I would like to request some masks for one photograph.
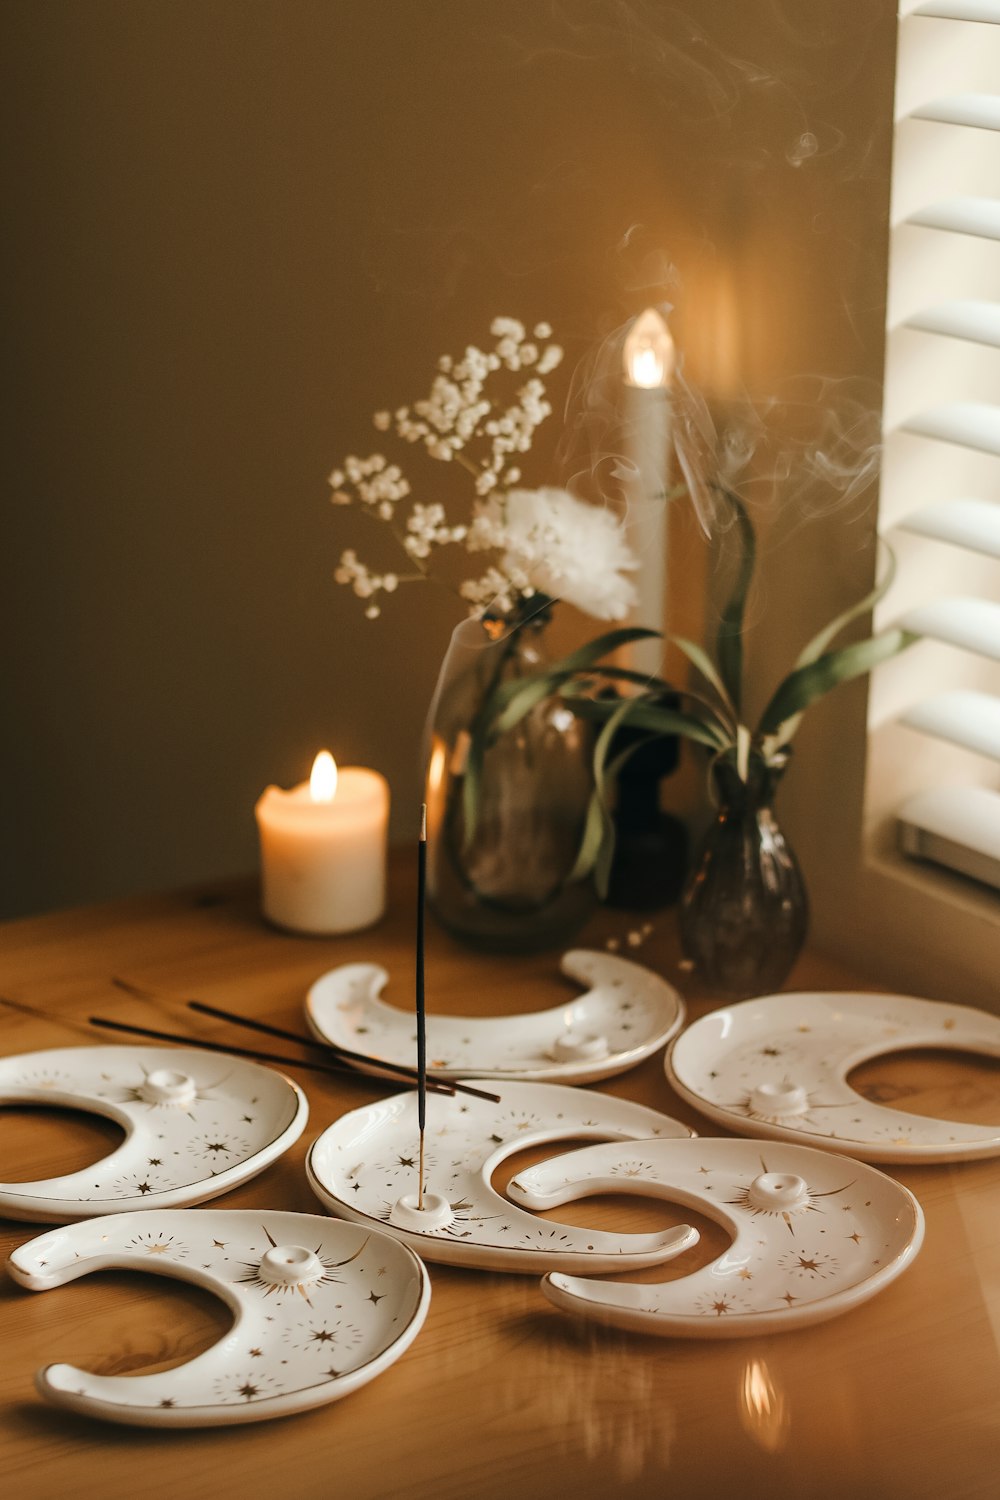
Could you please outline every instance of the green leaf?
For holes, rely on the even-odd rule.
[[[744,506],[737,496],[727,489],[722,489],[734,510],[740,541],[740,556],[733,590],[722,612],[716,639],[716,650],[721,678],[724,683],[728,700],[734,707],[738,718],[742,699],[743,657],[743,627],[745,606],[756,562],[756,537],[752,523]]]
[[[714,664],[705,649],[686,638],[670,637],[678,647],[716,691],[727,712],[731,716],[734,726],[738,719],[736,708]]]
[[[821,697],[839,684],[863,675],[909,646],[918,638],[914,633],[893,629],[870,639],[826,653],[789,674],[779,686],[762,714],[758,728],[758,735],[776,735],[779,743],[785,743],[790,736],[784,732],[789,721],[795,719]]]
[[[894,581],[896,570],[896,560],[892,549],[883,541],[889,560],[888,566],[882,578],[865,597],[839,615],[807,643],[796,660],[795,669],[807,665],[818,658],[849,623],[860,616],[874,609],[886,594]]]
[[[506,732],[513,727],[539,702],[556,690],[561,683],[575,674],[592,668],[604,656],[626,644],[660,636],[660,632],[643,627],[625,627],[606,633],[528,678],[517,679],[503,684],[493,694],[484,717],[486,723],[497,734]]]
[[[474,838],[478,821],[480,791],[482,780],[485,739],[483,735],[477,733],[470,736],[463,776],[462,793],[463,828],[463,852],[468,852]]]
[[[795,663],[796,669],[806,666],[817,659],[842,630],[856,618],[875,608],[888,591],[895,577],[896,567],[895,555],[889,545],[883,541],[890,562],[884,576],[865,597],[839,615],[811,639],[801,651]],[[799,727],[802,714],[796,714],[780,727],[780,734],[775,749],[791,740]]]
[[[671,694],[678,698],[685,699],[702,706],[725,731],[727,738],[731,737],[734,727],[719,704],[687,687],[680,688],[665,679],[625,669],[601,665],[592,673],[578,674],[585,679],[598,675],[602,678],[632,682],[646,687],[648,692],[642,696],[647,700],[660,694]],[[579,685],[571,679],[563,683],[557,690],[561,696],[566,697],[579,691]]]
[[[593,754],[594,789],[589,802],[582,844],[569,879],[573,881],[581,878],[598,865],[609,842],[613,853],[613,824],[608,810],[605,792],[605,763],[610,746],[633,700],[621,700],[609,717],[596,738]],[[602,893],[597,875],[599,895],[606,895],[606,876],[610,868],[610,856],[604,856],[605,887]]]
[[[649,703],[640,698],[623,700],[568,696],[563,701],[578,717],[596,721],[605,721],[619,713],[621,722],[659,734],[676,734],[715,749],[726,748],[733,741],[723,730],[692,714]]]

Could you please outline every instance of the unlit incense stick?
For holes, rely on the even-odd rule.
[[[170,1042],[222,1054],[228,1054],[339,1077],[349,1077],[361,1082],[365,1076],[345,1063],[322,1062],[286,1057],[255,1049],[250,1049],[203,1038],[135,1025],[97,1016],[89,1016],[88,1021],[91,1026],[120,1032],[153,1040]],[[433,1081],[428,1085],[433,1091],[452,1094],[451,1083]]]
[[[424,1204],[424,1157],[427,1079],[426,1066],[426,1023],[424,977],[424,942],[426,874],[426,804],[422,804],[418,848],[418,877],[415,984],[416,988],[418,1115],[419,1140],[418,1193],[418,1209],[422,1211]]]
[[[416,1070],[412,1067],[392,1063],[377,1057],[338,1046],[328,1041],[319,1041],[284,1028],[194,999],[187,999],[184,1003],[191,1009],[201,1014],[287,1041],[291,1041],[333,1061],[341,1059],[373,1066],[383,1072],[411,1082],[416,1082]],[[428,1089],[437,1092],[457,1092],[499,1103],[500,1095],[449,1079],[439,1078],[431,1072],[427,1081]],[[111,981],[116,987],[137,998],[155,1001],[157,994],[118,976],[113,976]]]
[[[295,1032],[196,1000],[187,1000],[187,1006],[196,1012],[281,1039],[291,1041],[321,1054],[375,1066],[384,1072],[414,1082],[414,1068],[392,1063],[373,1056],[301,1036]],[[430,1073],[427,1086],[432,1088],[437,1084],[451,1092],[459,1092],[498,1103],[500,1096],[452,1080],[440,1078]]]

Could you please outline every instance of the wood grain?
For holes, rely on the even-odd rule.
[[[300,1417],[243,1428],[157,1433],[106,1426],[54,1411],[33,1394],[32,1373],[57,1358],[110,1374],[160,1368],[192,1357],[228,1328],[227,1310],[200,1291],[159,1277],[106,1272],[39,1296],[0,1281],[2,1464],[6,1493],[21,1500],[104,1497],[348,1497],[352,1500],[644,1496],[888,1497],[994,1496],[1000,1448],[1000,1162],[904,1169],[895,1174],[918,1194],[927,1215],[927,1241],[912,1270],[867,1306],[828,1324],[783,1336],[713,1343],[635,1337],[565,1320],[540,1297],[536,1278],[432,1267],[433,1299],[425,1330],[407,1355],[385,1375],[345,1401]],[[85,1026],[89,1011],[233,1041],[243,1035],[185,1009],[191,997],[299,1028],[307,984],[334,964],[369,958],[390,970],[389,1001],[409,1002],[415,861],[402,857],[394,866],[390,915],[375,931],[346,938],[315,941],[278,934],[261,923],[249,884],[135,900],[8,925],[0,938],[0,1020],[4,1054],[107,1040]],[[569,993],[554,959],[473,956],[432,926],[427,935],[428,1010],[478,1014],[548,1007]],[[1000,1071],[991,1063],[925,1055],[866,1064],[854,1080],[863,1091],[913,1110],[986,1121],[1000,1118]],[[301,1075],[312,1114],[302,1141],[259,1178],[219,1200],[219,1205],[317,1211],[301,1167],[307,1144],[339,1114],[381,1096],[378,1081]],[[92,1160],[111,1147],[115,1135],[101,1122],[18,1108],[0,1115],[0,1177],[24,1178]],[[626,1198],[583,1202],[559,1211],[575,1222],[645,1230],[680,1221],[671,1205]],[[719,1133],[671,1095],[658,1057],[602,1087],[676,1115],[707,1134]],[[638,956],[680,984],[694,1017],[713,1005],[678,968],[673,914],[666,914]],[[811,954],[793,976],[794,988],[874,987]],[[706,1242],[671,1266],[643,1273],[652,1280],[676,1276],[718,1253],[723,1232],[701,1220]],[[623,915],[601,911],[583,939],[596,945],[630,927]],[[4,1255],[36,1231],[5,1220],[0,1227]],[[132,999],[110,983],[119,974],[156,994],[151,1001]]]

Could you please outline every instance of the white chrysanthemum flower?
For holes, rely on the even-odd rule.
[[[571,603],[594,618],[616,620],[625,617],[636,601],[635,585],[624,575],[637,569],[638,561],[626,542],[622,521],[610,509],[579,500],[564,490],[546,486],[537,490],[513,490],[480,502],[470,536],[481,544],[502,549],[499,566],[505,577],[525,580],[530,589]]]

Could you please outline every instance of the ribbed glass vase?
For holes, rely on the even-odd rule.
[[[731,757],[720,758],[713,766],[712,777],[717,809],[715,818],[698,851],[681,902],[681,933],[684,950],[705,982],[728,997],[743,997],[766,993],[779,987],[787,976],[804,942],[808,925],[808,902],[799,864],[773,813],[773,801],[787,761],[771,765],[752,753],[744,780]]]
[[[556,698],[544,695],[512,729],[488,735],[483,711],[500,685],[534,675],[545,664],[544,635],[546,615],[511,627],[468,620],[456,629],[431,711],[426,788],[428,815],[428,894],[432,909],[445,928],[476,946],[501,951],[530,951],[560,944],[582,923],[596,900],[592,880],[569,882],[580,845],[592,781],[592,732]],[[478,766],[470,789],[470,762]]]

